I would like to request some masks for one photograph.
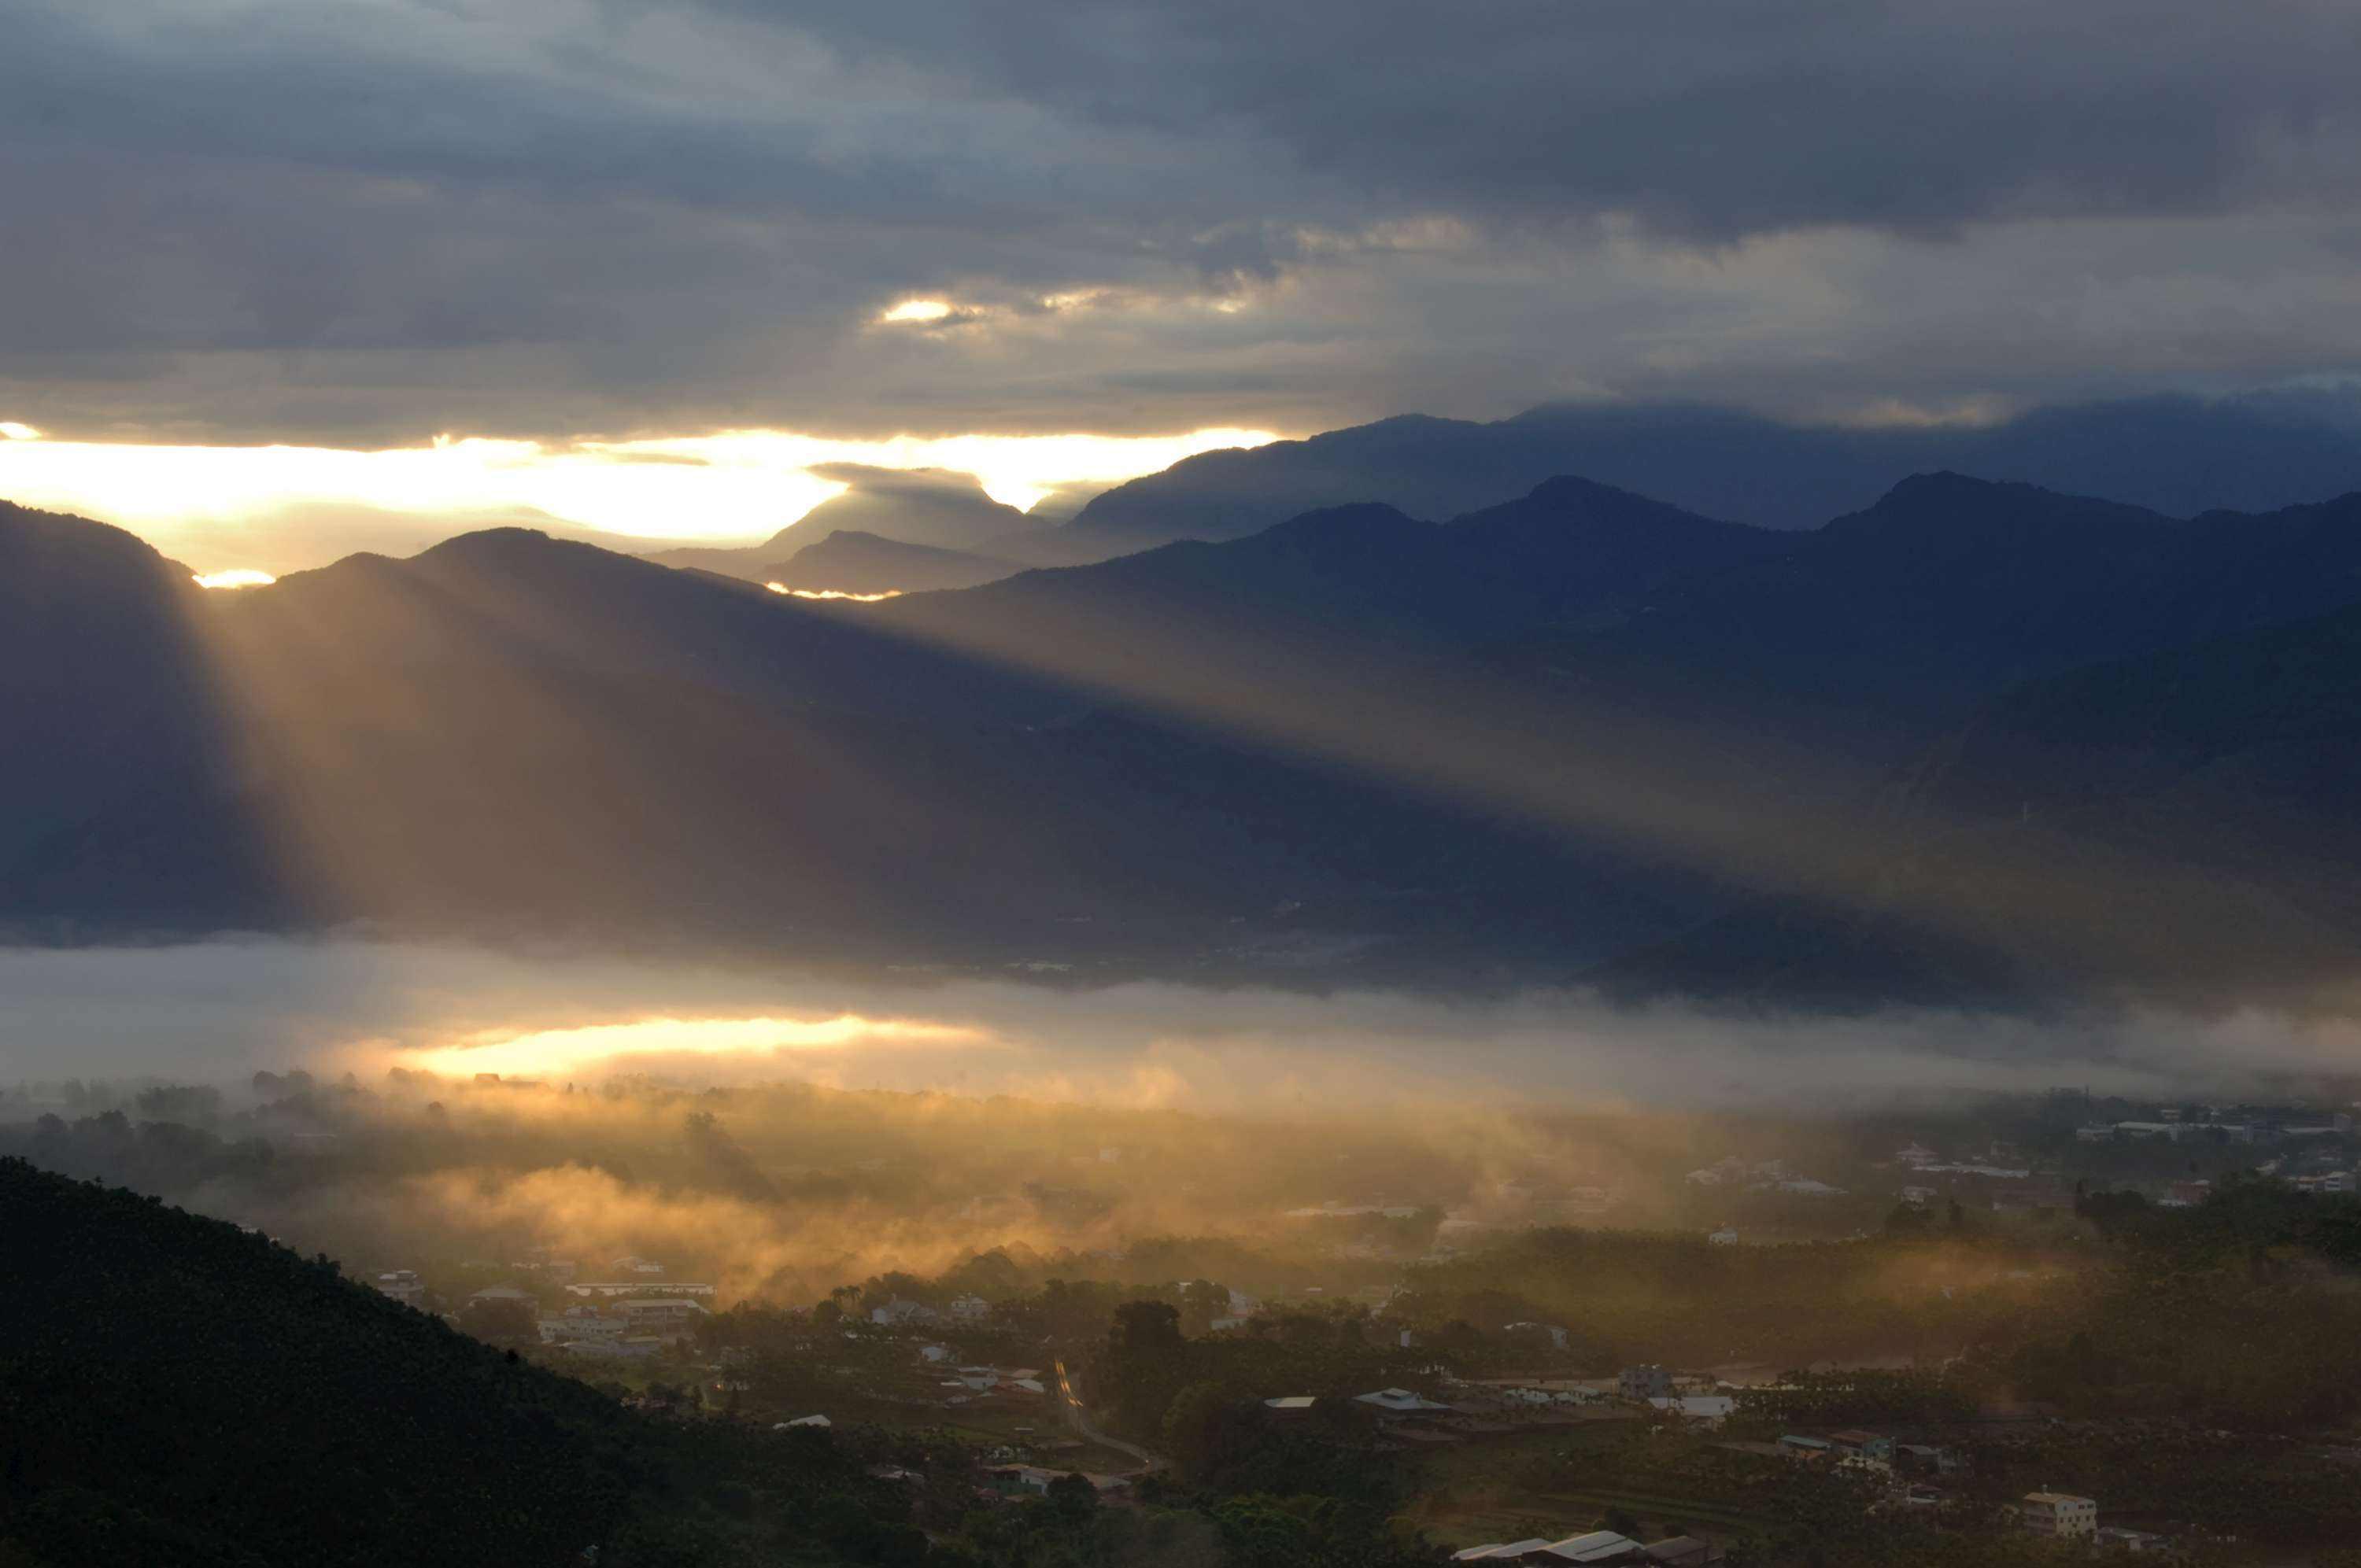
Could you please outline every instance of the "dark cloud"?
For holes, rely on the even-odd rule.
[[[1502,0],[1476,8],[1378,0],[1050,6],[1040,0],[648,7],[577,0],[95,6],[19,0],[0,53],[1,414],[74,433],[379,440],[453,428],[553,436],[768,423],[840,433],[1324,422],[1411,406],[1485,414],[1558,394],[1675,392],[1836,411],[1891,399],[2028,398],[2326,373],[2361,360],[2350,260],[2361,126],[2348,82],[2361,13],[2329,1],[2074,0],[1704,6],[1650,0]],[[881,309],[917,294],[956,306],[938,322],[874,325]]]

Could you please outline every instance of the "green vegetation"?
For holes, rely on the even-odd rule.
[[[923,1563],[928,1549],[899,1493],[866,1476],[853,1454],[823,1437],[653,1420],[340,1277],[335,1266],[127,1192],[79,1185],[13,1160],[0,1161],[0,1209],[7,1217],[13,1273],[0,1312],[0,1561],[66,1568],[83,1563],[293,1564],[499,1562],[516,1565],[573,1563],[595,1545],[603,1568],[679,1564]]]

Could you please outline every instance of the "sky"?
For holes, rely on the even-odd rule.
[[[2361,104],[2349,90],[2361,14],[2348,0],[1993,0],[1970,7],[1916,0],[1493,0],[1478,8],[1379,0],[1053,5],[1039,0],[695,0],[654,6],[615,0],[11,0],[0,64],[0,494],[185,532],[295,509],[325,538],[368,510],[499,515],[534,509],[584,528],[721,539],[766,533],[825,496],[791,458],[968,466],[1004,500],[1163,466],[1174,454],[1411,411],[1488,418],[1558,399],[1705,399],[1811,420],[1972,418],[2048,400],[2163,389],[2228,390],[2361,367]]]

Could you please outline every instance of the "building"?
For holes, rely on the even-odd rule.
[[[403,1269],[382,1272],[374,1277],[370,1283],[380,1292],[408,1306],[420,1307],[424,1298],[424,1288],[415,1271]]]
[[[2019,1506],[2018,1518],[2021,1527],[2030,1533],[2056,1539],[2094,1538],[2097,1529],[2097,1505],[2092,1498],[2044,1490],[2027,1494]]]
[[[1694,1395],[1690,1396],[1658,1396],[1650,1398],[1647,1402],[1655,1409],[1676,1416],[1685,1422],[1696,1423],[1709,1429],[1719,1429],[1735,1409],[1735,1397],[1725,1395]]]
[[[1896,1444],[1893,1454],[1897,1464],[1918,1474],[1953,1475],[1966,1469],[1965,1454],[1952,1448],[1924,1444]]]
[[[710,1283],[664,1281],[646,1278],[586,1282],[566,1286],[566,1293],[586,1299],[630,1297],[708,1299],[716,1295],[716,1288]]]
[[[1568,1345],[1568,1331],[1563,1327],[1530,1321],[1520,1321],[1504,1325],[1503,1332],[1532,1332],[1546,1333],[1554,1348],[1564,1351]]]
[[[615,1276],[661,1277],[666,1270],[662,1263],[635,1255],[630,1255],[614,1260],[609,1266],[609,1271]]]
[[[1407,1389],[1390,1387],[1356,1397],[1356,1401],[1375,1407],[1380,1413],[1398,1417],[1426,1413],[1447,1412],[1453,1409],[1450,1405],[1428,1399]]]
[[[1830,1433],[1829,1441],[1841,1454],[1891,1463],[1894,1454],[1894,1445],[1891,1437],[1859,1430],[1848,1430]]]
[[[1618,1388],[1621,1398],[1636,1402],[1669,1397],[1675,1392],[1672,1374],[1662,1365],[1650,1364],[1624,1368],[1619,1375]]]
[[[1708,1239],[1709,1244],[1715,1245],[1736,1245],[1740,1244],[1740,1233],[1733,1227],[1724,1227],[1709,1233]]]
[[[2160,1201],[2162,1206],[2180,1207],[2191,1207],[2202,1204],[2211,1196],[2212,1185],[2209,1180],[2176,1180],[2169,1183],[2166,1197]]]
[[[1455,1553],[1452,1561],[1496,1563],[1554,1564],[1634,1564],[1653,1562],[1642,1543],[1613,1530],[1597,1530],[1554,1541],[1538,1538],[1521,1541],[1469,1548]],[[1702,1562],[1707,1559],[1682,1557],[1666,1561]]]
[[[1914,1142],[1895,1153],[1896,1161],[1905,1167],[1916,1168],[1935,1163],[1939,1157],[1937,1151]]]
[[[1789,1434],[1779,1437],[1776,1445],[1782,1453],[1789,1457],[1802,1460],[1819,1461],[1827,1459],[1832,1451],[1833,1445],[1827,1440],[1802,1435]]]
[[[2101,1527],[2093,1531],[2093,1541],[2099,1547],[2127,1552],[2160,1552],[2171,1551],[2173,1544],[2172,1539],[2160,1533],[2119,1527]]]
[[[993,1313],[993,1304],[980,1297],[968,1293],[954,1299],[950,1304],[950,1315],[956,1321],[963,1323],[977,1323],[989,1320]]]
[[[1671,1568],[1697,1568],[1721,1560],[1723,1552],[1708,1541],[1686,1535],[1680,1535],[1652,1543],[1643,1548],[1644,1558],[1651,1563]]]
[[[1316,1402],[1315,1396],[1286,1396],[1264,1398],[1263,1405],[1276,1418],[1297,1418],[1308,1415]]]
[[[925,1303],[896,1298],[872,1310],[870,1316],[873,1323],[885,1326],[930,1325],[939,1323],[942,1314]]]
[[[707,1316],[706,1310],[697,1301],[686,1299],[629,1299],[613,1302],[609,1310],[624,1324],[627,1336],[653,1336],[660,1340],[677,1341],[694,1332],[697,1321]]]
[[[824,1414],[813,1414],[774,1424],[773,1431],[785,1431],[802,1428],[827,1430],[832,1427],[832,1421]]]
[[[537,1310],[539,1300],[530,1292],[514,1287],[496,1286],[473,1292],[468,1299],[469,1305],[511,1302]]]

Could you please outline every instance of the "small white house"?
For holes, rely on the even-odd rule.
[[[2027,1494],[2020,1504],[2018,1516],[2021,1526],[2030,1533],[2058,1539],[2092,1538],[2097,1529],[2097,1505],[2093,1499],[2083,1497],[2044,1490]]]

